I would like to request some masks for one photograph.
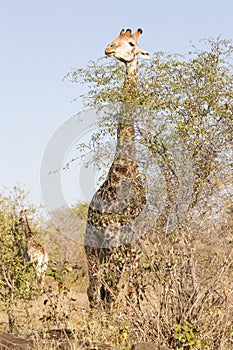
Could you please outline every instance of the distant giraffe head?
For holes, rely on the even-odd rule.
[[[32,236],[34,235],[30,228],[27,216],[27,210],[21,210],[20,213],[20,221],[24,224],[26,237],[27,239]]]
[[[118,37],[111,42],[107,47],[105,51],[105,54],[109,57],[114,57],[119,60],[125,63],[133,61],[138,54],[144,58],[150,58],[150,54],[146,51],[142,50],[138,45],[137,42],[138,38],[142,33],[142,29],[137,29],[137,30],[133,35],[131,29],[127,29],[126,31],[122,29]]]

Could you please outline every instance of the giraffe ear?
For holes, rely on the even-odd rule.
[[[150,53],[144,50],[140,49],[138,53],[142,58],[147,59],[151,58],[151,57]]]

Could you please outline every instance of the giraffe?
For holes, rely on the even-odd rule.
[[[26,241],[26,245],[24,253],[24,257],[25,261],[30,262],[32,262],[35,269],[37,278],[39,284],[40,282],[43,286],[44,278],[44,274],[47,268],[48,264],[48,255],[45,249],[44,248],[37,240],[29,225],[28,219],[27,217],[26,210],[21,210],[20,215],[20,219],[24,226],[25,230]]]
[[[143,181],[143,177],[135,160],[135,139],[134,112],[131,113],[129,108],[122,106],[118,121],[117,130],[117,143],[114,158],[106,179],[97,191],[93,196],[89,206],[88,213],[85,236],[85,251],[87,260],[89,279],[89,286],[87,290],[89,302],[91,308],[98,308],[102,305],[107,308],[111,308],[119,292],[118,287],[123,271],[135,269],[137,258],[137,251],[132,242],[137,225],[136,220],[146,206],[146,196]],[[150,57],[149,53],[141,49],[137,44],[138,37],[142,34],[142,30],[140,29],[133,33],[130,29],[126,30],[122,29],[118,37],[107,46],[105,53],[107,57],[114,57],[125,64],[125,79],[122,91],[122,100],[127,104],[129,100],[127,96],[132,95],[136,88],[138,73],[138,54],[146,59]],[[102,266],[105,266],[102,281],[98,274]]]

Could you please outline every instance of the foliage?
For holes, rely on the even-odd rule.
[[[151,115],[160,115],[166,125],[175,128],[179,134],[192,162],[193,179],[192,208],[199,203],[203,191],[208,196],[212,196],[219,192],[219,187],[223,187],[221,192],[232,192],[233,114],[233,73],[232,69],[233,47],[232,42],[219,37],[206,39],[201,42],[202,50],[192,46],[191,50],[185,55],[171,54],[156,52],[150,61],[141,61],[137,90],[129,95],[127,101],[135,105],[143,106],[153,111],[148,120],[144,120],[137,125],[138,139],[156,158],[166,180],[169,193],[176,193],[178,180],[173,155],[167,148],[163,138],[159,138],[161,133],[156,124],[157,118],[151,119]],[[75,83],[87,84],[88,91],[84,98],[84,107],[102,108],[108,104],[124,101],[123,90],[124,68],[121,63],[110,60],[106,63],[105,58],[88,64],[86,68],[80,68],[68,74],[68,78]],[[92,143],[99,144],[101,140],[107,133],[114,134],[113,130],[116,130],[116,121],[108,116],[102,119],[101,125],[101,131],[93,135]],[[175,198],[171,196],[168,200],[168,205],[175,205]]]
[[[88,203],[84,202],[86,203],[77,203],[76,205],[73,209],[73,211],[77,216],[80,220],[84,220],[86,221],[87,214],[88,208]]]
[[[189,349],[193,347],[194,346],[198,349],[204,349],[204,341],[201,340],[197,338],[197,331],[193,326],[192,324],[185,320],[183,325],[179,324],[175,324],[174,329],[175,327],[175,337],[181,344],[182,345],[177,348]]]
[[[25,199],[25,192],[16,187],[7,197],[0,195],[0,254],[1,258],[0,269],[0,308],[7,314],[9,331],[13,330],[15,325],[17,310],[20,301],[24,303],[24,307],[26,308],[26,303],[38,294],[39,289],[35,282],[36,278],[35,271],[29,263],[25,263],[23,256],[25,247],[25,232],[19,219],[19,212],[22,208],[22,204]]]

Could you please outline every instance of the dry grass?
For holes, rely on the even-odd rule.
[[[190,220],[171,236],[166,236],[165,232],[148,237],[142,243],[142,256],[137,274],[140,285],[140,309],[136,308],[134,303],[121,303],[122,292],[116,301],[114,310],[110,313],[105,310],[89,310],[86,289],[88,283],[84,252],[80,246],[78,255],[80,259],[72,269],[60,260],[54,264],[57,276],[46,276],[45,291],[38,299],[23,305],[17,312],[17,318],[15,334],[34,339],[34,349],[102,349],[131,349],[134,344],[141,342],[154,342],[159,350],[158,342],[163,345],[165,349],[187,349],[226,350],[233,349],[233,304],[232,281],[233,233],[231,224],[221,224],[217,225]],[[7,328],[6,320],[2,312],[1,317],[1,330],[6,332]]]

